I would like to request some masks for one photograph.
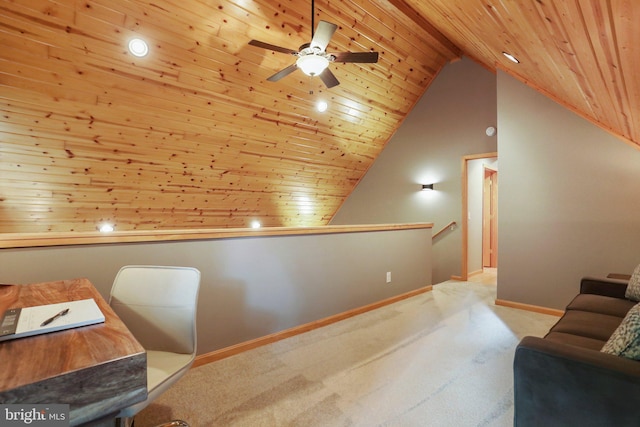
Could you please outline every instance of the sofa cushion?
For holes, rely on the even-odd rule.
[[[620,324],[623,318],[621,317],[578,310],[567,310],[560,320],[551,328],[550,332],[561,332],[569,334],[577,335],[598,340],[607,341]]]
[[[635,269],[630,279],[627,287],[625,293],[625,297],[634,301],[640,301],[640,263]]]
[[[640,360],[640,303],[632,308],[612,335],[602,349],[603,352],[636,360]]]
[[[585,348],[597,351],[600,351],[603,347],[606,341],[577,335],[569,334],[561,332],[549,332],[545,337],[546,340],[548,340],[564,344],[572,345],[578,347]]]
[[[570,310],[579,310],[589,312],[605,314],[624,318],[629,310],[636,304],[636,302],[625,299],[611,297],[592,294],[578,294],[565,309]]]

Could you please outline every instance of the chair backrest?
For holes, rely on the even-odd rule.
[[[110,305],[145,349],[188,354],[196,354],[196,312],[200,278],[199,270],[187,267],[155,266],[143,266],[134,265],[121,268],[114,281],[109,300]]]

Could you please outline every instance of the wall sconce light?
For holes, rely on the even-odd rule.
[[[425,191],[430,191],[434,190],[434,184],[432,183],[430,184],[423,184],[422,186],[422,190]]]

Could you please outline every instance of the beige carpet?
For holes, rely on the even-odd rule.
[[[136,427],[145,427],[173,418],[185,419],[193,426],[469,426],[511,426],[513,414],[512,360],[516,344],[525,335],[543,335],[558,318],[494,305],[496,286],[467,282],[443,282],[432,291],[332,325],[193,369],[175,386],[136,417]]]

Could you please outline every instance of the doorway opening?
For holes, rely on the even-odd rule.
[[[491,215],[486,216],[489,220],[487,237],[488,241],[488,262],[491,263],[491,252],[493,252],[493,260],[495,267],[486,267],[495,270],[497,266],[498,253],[497,248],[497,152],[462,156],[462,266],[460,280],[468,281],[470,274],[482,273],[485,263],[484,254],[485,250],[484,245],[485,236],[484,217],[483,213],[485,200],[483,192],[485,183],[484,174],[488,173],[490,178],[495,180],[495,189],[493,196],[489,191],[489,199],[487,203],[491,203],[491,197],[493,197],[493,224],[491,221]],[[495,176],[491,177],[491,171],[496,171]],[[487,208],[490,212],[491,206]],[[493,246],[491,243],[493,235]]]

